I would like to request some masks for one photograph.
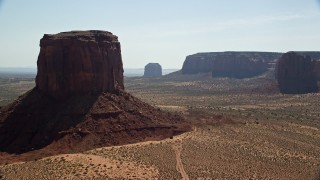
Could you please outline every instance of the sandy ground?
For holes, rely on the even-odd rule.
[[[12,164],[1,167],[2,175],[3,179],[21,179],[23,176],[23,179],[72,179],[115,179],[148,179],[146,178],[155,179],[158,175],[158,170],[152,167],[147,167],[133,162],[125,161],[120,161],[96,155],[86,154],[64,154],[56,156],[49,157],[36,161],[21,163]]]
[[[234,80],[228,82],[212,79],[211,86],[201,82],[182,82],[179,86],[183,89],[176,89],[175,82],[161,82],[156,80],[128,79],[127,83],[129,91],[141,99],[166,110],[180,112],[194,127],[193,131],[171,138],[160,141],[151,141],[121,146],[98,148],[78,154],[67,154],[49,157],[35,161],[4,165],[0,167],[0,178],[9,179],[166,179],[277,179],[316,180],[320,179],[320,94],[297,95],[267,94],[256,94],[236,92],[237,86],[230,90],[229,86],[241,82]],[[218,90],[210,89],[215,87],[222,87]],[[239,87],[248,86],[239,84]],[[249,85],[254,84],[248,81]],[[195,84],[201,87],[194,87]]]
[[[282,123],[258,123],[248,123],[244,124],[229,124],[214,126],[197,127],[194,131],[169,139],[161,141],[152,141],[122,146],[101,148],[85,152],[81,154],[67,154],[49,157],[36,161],[6,165],[1,167],[0,174],[7,179],[18,179],[22,177],[26,179],[85,179],[89,177],[93,179],[193,179],[310,179],[316,179],[320,164],[320,135],[319,130],[311,127],[294,124],[284,127]]]

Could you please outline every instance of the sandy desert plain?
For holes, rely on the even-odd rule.
[[[183,179],[320,179],[320,93],[297,95],[284,95],[279,93],[271,73],[267,73],[261,76],[249,79],[212,78],[210,74],[192,75],[181,75],[177,74],[155,78],[127,77],[125,81],[126,90],[144,101],[164,110],[181,114],[193,127],[193,131],[161,141],[149,141],[133,144],[95,149],[80,153],[72,154],[65,154],[22,162],[11,163],[7,162],[0,165],[0,179]],[[2,75],[0,79],[0,107],[8,104],[35,85],[33,77],[23,76]]]

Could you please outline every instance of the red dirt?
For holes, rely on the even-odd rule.
[[[115,94],[105,92],[100,94],[71,97],[63,101],[57,101],[47,96],[40,93],[37,89],[33,89],[8,106],[1,109],[0,116],[0,154],[1,158],[0,163],[30,160],[56,154],[65,153],[79,152],[100,147],[126,144],[149,140],[159,140],[183,133],[191,130],[191,127],[185,123],[184,119],[177,115],[162,111],[143,102],[129,94],[120,90]]]

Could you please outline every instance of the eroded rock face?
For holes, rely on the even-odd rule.
[[[316,61],[314,61],[314,72],[318,81],[320,81],[320,60]]]
[[[188,74],[205,73],[212,72],[212,77],[222,77],[243,78],[252,77],[261,74],[266,71],[271,65],[280,55],[280,53],[258,52],[214,52],[212,53],[200,53],[188,56],[185,61],[182,68],[182,74]]]
[[[36,85],[37,89],[56,98],[65,98],[72,94],[83,94],[102,91],[113,92],[117,89],[123,89],[123,68],[120,45],[116,36],[109,32],[103,31],[96,31],[78,31],[64,32],[53,35],[44,35],[40,42],[40,47],[41,47],[37,63],[38,67],[38,71],[36,79]]]
[[[145,66],[144,71],[144,77],[161,77],[162,75],[162,68],[160,64],[158,63],[149,63]]]
[[[305,56],[298,54],[294,52],[289,52],[282,55],[278,61],[276,67],[276,80],[277,78],[279,88],[281,93],[290,94],[298,94],[318,92],[317,81],[316,76],[314,72],[314,63],[309,56]]]

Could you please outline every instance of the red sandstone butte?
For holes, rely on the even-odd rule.
[[[12,103],[0,109],[0,153],[19,154],[24,153],[18,159],[25,158],[30,160],[31,157],[42,157],[62,153],[79,152],[100,147],[119,145],[149,140],[158,140],[170,137],[192,130],[191,126],[179,115],[163,111],[139,100],[123,90],[123,69],[120,46],[116,36],[104,31],[73,31],[50,35],[44,35],[40,42],[41,49],[38,60],[38,71],[35,88],[25,93]],[[0,164],[5,162],[0,158]]]
[[[117,89],[124,89],[123,78],[123,68],[120,44],[118,40],[118,37],[107,31],[102,31],[93,30],[89,31],[76,31],[64,32],[52,35],[45,34],[40,41],[40,47],[41,47],[37,63],[38,67],[38,71],[36,79],[36,85],[37,89],[44,93],[52,96],[58,99],[60,98],[64,98],[72,94],[85,94],[97,92],[113,92]]]

